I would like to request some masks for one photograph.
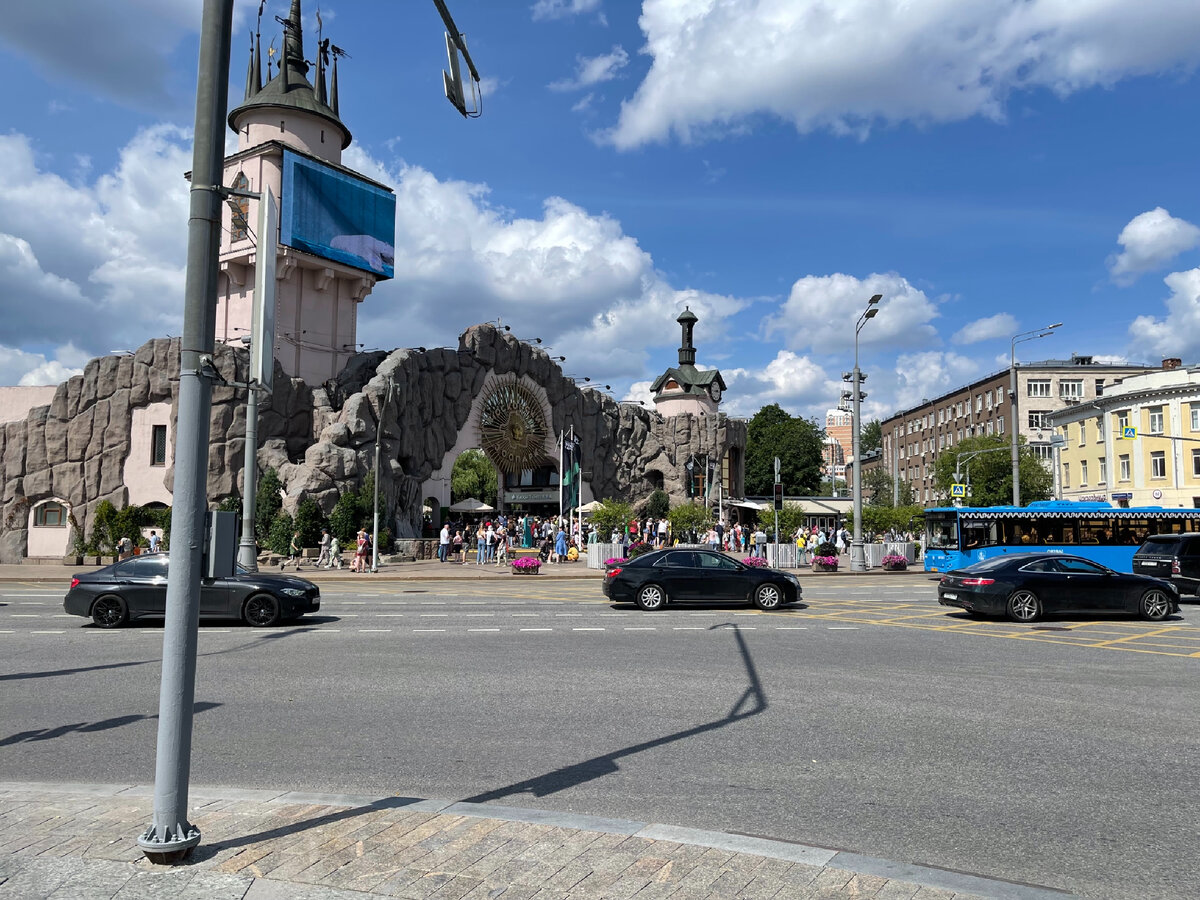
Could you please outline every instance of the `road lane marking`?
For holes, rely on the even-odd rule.
[[[602,627],[575,627],[571,629],[576,632],[583,631],[587,631],[591,632],[598,631],[605,631],[606,629]]]
[[[702,626],[675,626],[672,630],[689,630],[702,631],[707,630]]]
[[[33,634],[58,634],[60,635],[66,633],[63,631],[43,631],[35,630],[30,632]]]
[[[656,627],[652,626],[644,627],[646,626],[637,626],[631,627],[627,626],[622,630],[629,631],[657,631]]]
[[[449,617],[449,613],[421,613],[419,617]]]
[[[827,626],[827,630],[859,630],[858,626]]]
[[[470,633],[490,632],[489,633],[499,632],[501,630],[498,628],[469,628],[466,630]]]
[[[9,615],[10,617],[17,618],[39,618],[41,614],[18,614],[14,613]]]
[[[361,633],[390,633],[393,629],[382,629],[367,628],[363,629],[357,629]]]
[[[542,627],[537,628],[524,628],[518,629],[522,632],[550,632],[554,630],[552,628]]]
[[[775,630],[808,630],[808,626],[776,626]]]
[[[413,629],[414,633],[422,633],[445,632],[447,629],[424,629],[416,628]]]

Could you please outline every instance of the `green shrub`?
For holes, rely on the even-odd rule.
[[[327,527],[327,520],[316,501],[307,497],[298,504],[294,527],[300,531],[301,545],[307,547],[313,547],[319,544],[322,529]]]
[[[590,515],[591,522],[596,526],[599,538],[603,542],[607,542],[613,531],[617,530],[624,534],[629,522],[633,517],[631,504],[610,498],[602,500],[599,505]]]
[[[292,517],[285,512],[281,511],[276,514],[267,533],[266,547],[274,552],[285,556],[288,555],[291,541],[295,528]]]
[[[115,549],[116,537],[114,533],[114,528],[117,511],[111,502],[106,499],[97,504],[93,517],[92,538],[88,545],[98,553],[107,555],[113,553]]]
[[[261,542],[264,536],[269,535],[274,521],[282,506],[282,500],[280,493],[282,485],[274,468],[269,468],[259,473],[256,490],[255,511],[255,532]]]
[[[685,535],[690,532],[697,532],[697,539],[701,539],[711,524],[711,514],[707,507],[699,503],[691,502],[676,506],[669,511],[668,516],[672,535],[681,542],[685,540]]]
[[[647,500],[646,507],[646,515],[657,520],[667,516],[670,509],[670,504],[669,495],[664,491],[660,489],[652,492]]]

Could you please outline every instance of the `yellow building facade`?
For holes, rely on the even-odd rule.
[[[1107,501],[1119,506],[1200,507],[1200,367],[1177,367],[1123,379],[1092,402],[1076,404],[1051,415],[1051,423],[1058,437],[1056,472],[1057,495],[1066,500]]]

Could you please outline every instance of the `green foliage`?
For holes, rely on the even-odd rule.
[[[590,518],[597,528],[598,535],[601,541],[607,541],[613,530],[620,530],[623,534],[633,516],[631,504],[610,498],[602,500],[594,511],[590,514]]]
[[[670,507],[669,495],[664,491],[660,489],[652,492],[647,500],[645,512],[647,516],[656,519],[660,519],[668,515]]]
[[[810,495],[817,492],[821,479],[823,433],[815,422],[791,416],[777,404],[771,404],[759,410],[748,424],[745,463],[745,486],[747,494],[759,496],[771,495],[774,482],[774,459],[777,455],[781,461],[781,477],[785,493],[791,495]]]
[[[280,495],[282,485],[275,470],[271,467],[259,472],[256,489],[255,510],[255,532],[260,542],[264,542],[264,536],[268,535],[274,521],[282,506],[282,499]]]
[[[1011,439],[1004,435],[983,435],[965,439],[937,456],[934,479],[935,487],[945,502],[949,502],[950,486],[955,482],[954,475],[957,465],[961,465],[961,473],[965,481],[968,470],[970,477],[970,494],[965,502],[971,506],[989,506],[1010,504],[1012,499]],[[1025,442],[1024,438],[1019,438],[1019,457],[1020,490],[1023,504],[1038,500],[1049,499],[1052,495],[1053,477]],[[980,450],[989,451],[967,460],[966,454]]]
[[[877,419],[872,419],[863,425],[860,435],[860,452],[865,455],[868,451],[882,448],[882,431],[881,422]]]
[[[279,511],[273,520],[267,533],[266,546],[272,551],[284,556],[288,555],[291,541],[295,529],[292,517],[287,512]]]
[[[111,534],[114,544],[122,538],[129,538],[134,546],[144,543],[141,533],[141,527],[146,519],[140,506],[129,505],[115,512],[112,523]]]
[[[889,530],[902,532],[911,530],[915,533],[921,531],[924,509],[918,505],[907,505],[902,507],[878,506],[866,506],[863,510],[863,526],[864,538],[873,535],[881,535]],[[848,518],[847,527],[852,528],[852,516]]]
[[[451,492],[452,504],[472,497],[492,506],[497,506],[498,482],[497,473],[495,467],[483,451],[476,449],[463,451],[455,461],[451,475]]]
[[[94,550],[101,554],[110,554],[114,552],[116,539],[113,532],[116,518],[116,509],[110,501],[104,499],[97,506],[93,515],[92,530],[92,537],[89,543],[89,550]]]
[[[862,478],[862,489],[869,505],[873,507],[892,507],[894,497],[894,484],[892,476],[883,468],[877,468],[864,472]],[[899,487],[899,498],[901,507],[915,504],[915,492],[909,482],[901,477]]]
[[[707,530],[712,523],[712,515],[706,506],[700,503],[690,502],[675,506],[668,513],[668,519],[671,528],[671,532],[674,536],[681,537],[688,531],[694,531],[701,533]]]
[[[358,491],[348,491],[340,496],[329,518],[329,526],[332,534],[337,536],[343,547],[351,545],[358,530],[362,523],[362,511]]]
[[[300,531],[301,545],[305,547],[313,547],[319,544],[322,529],[328,526],[327,520],[316,501],[307,497],[298,504],[294,527]]]
[[[163,508],[155,508],[147,510],[150,516],[149,526],[159,531],[161,539],[161,546],[163,550],[169,549],[172,520],[172,508],[168,506]]]
[[[225,497],[220,501],[216,507],[218,511],[229,512],[233,512],[240,515],[242,511],[242,499],[236,492],[235,493]]]
[[[801,504],[785,502],[782,510],[779,511],[779,533],[781,542],[789,542],[796,531],[804,524],[805,510]],[[773,538],[774,520],[774,514],[771,510],[759,514],[769,527],[769,533]]]

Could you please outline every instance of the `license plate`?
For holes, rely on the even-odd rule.
[[[957,600],[958,598],[957,593],[943,593],[943,598],[949,600]]]

